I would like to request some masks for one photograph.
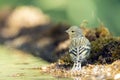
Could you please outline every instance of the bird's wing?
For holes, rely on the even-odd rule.
[[[88,46],[80,46],[78,49],[78,55],[88,55],[90,51],[90,47]]]
[[[74,54],[72,55],[77,56],[77,48],[73,47],[72,46],[69,50],[70,54]]]

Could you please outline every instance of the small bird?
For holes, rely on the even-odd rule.
[[[91,45],[88,39],[84,36],[82,31],[79,27],[75,26],[71,26],[67,31],[66,29],[67,34],[68,32],[69,38],[71,42],[69,46],[69,52],[72,59],[74,63],[72,69],[73,70],[81,70],[81,63],[85,61],[86,61],[86,60],[89,56],[91,48]]]

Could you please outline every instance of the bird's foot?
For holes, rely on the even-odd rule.
[[[72,66],[74,67],[70,70],[73,71],[81,71],[81,66],[77,65],[79,66]]]

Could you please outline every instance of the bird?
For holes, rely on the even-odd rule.
[[[72,69],[73,70],[81,70],[81,66],[82,62],[86,61],[89,56],[91,48],[91,44],[89,40],[85,37],[81,29],[79,28],[81,27],[76,26],[72,26],[67,30],[65,31],[68,33],[70,41],[69,50],[69,52],[73,62],[74,62]]]

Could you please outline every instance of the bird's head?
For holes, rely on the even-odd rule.
[[[70,38],[78,37],[78,36],[82,37],[83,35],[82,31],[79,27],[75,26],[72,26],[67,30],[66,31],[68,34]]]

